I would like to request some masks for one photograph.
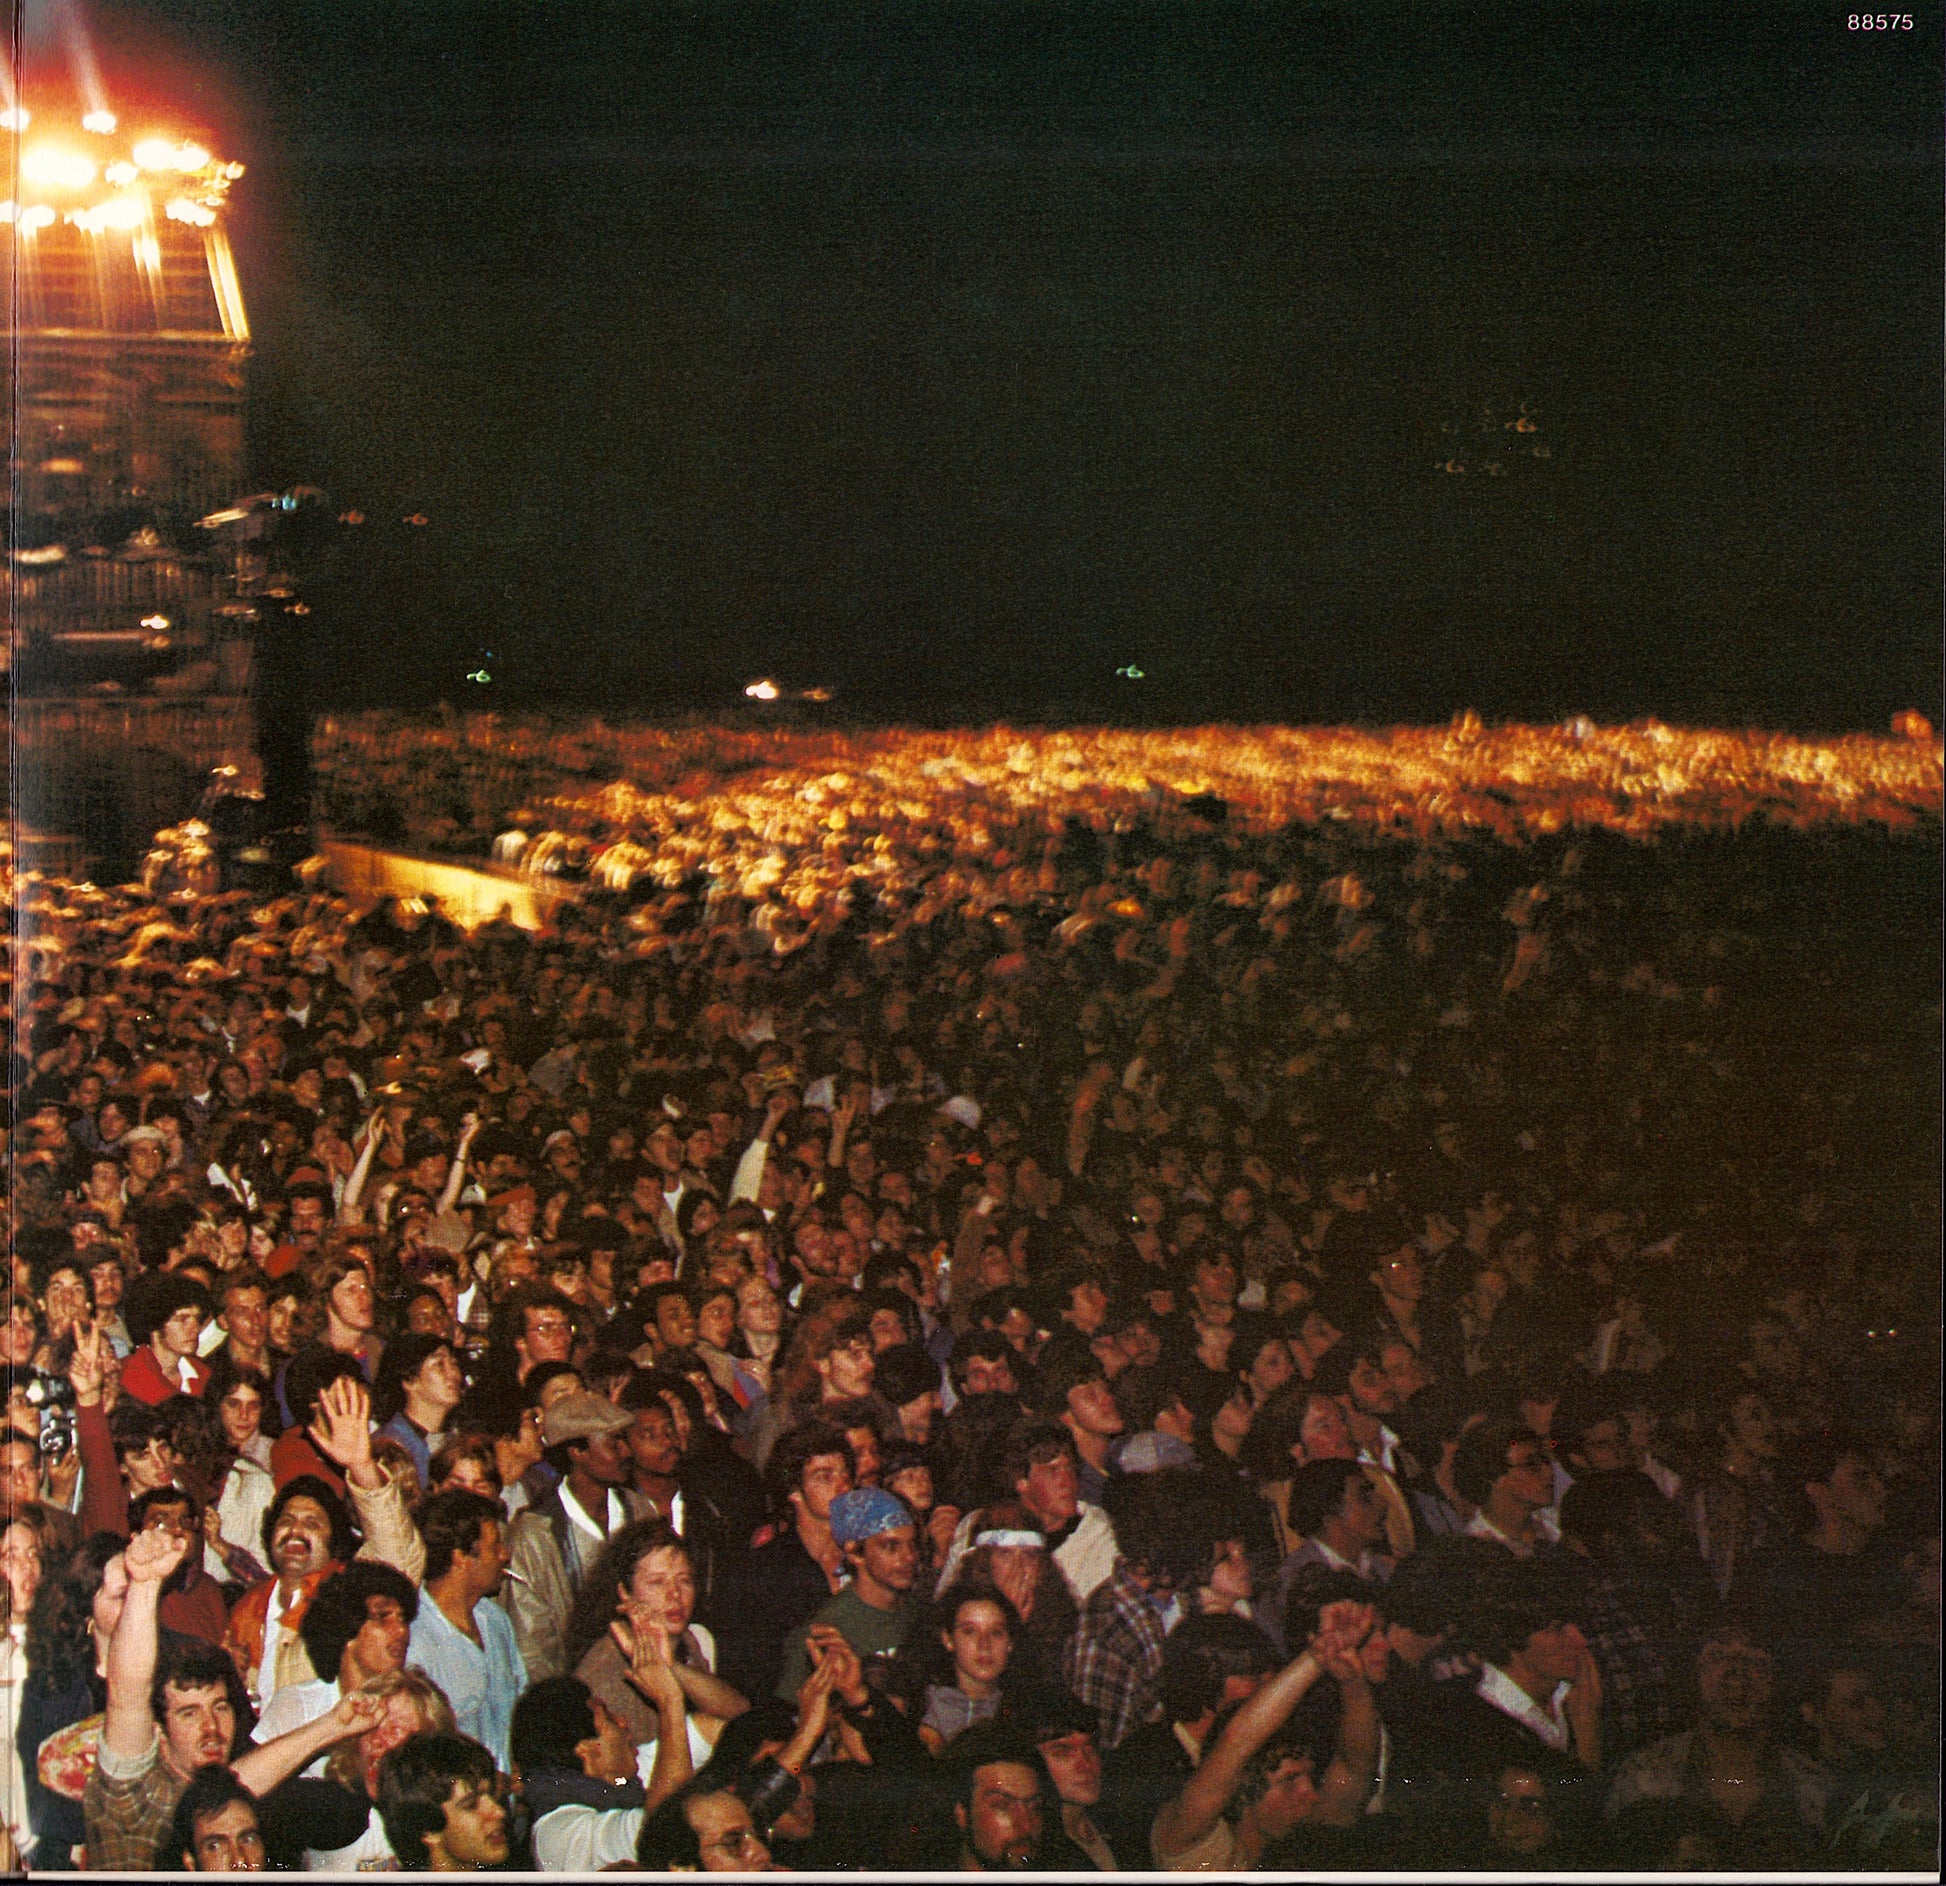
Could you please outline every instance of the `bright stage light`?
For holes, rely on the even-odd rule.
[[[83,154],[52,145],[40,145],[22,155],[21,174],[28,182],[45,188],[75,190],[85,189],[97,176],[97,167],[93,160]]]
[[[0,128],[15,133],[25,132],[31,121],[31,114],[24,108],[15,106],[0,111]]]
[[[113,133],[117,127],[118,121],[114,112],[103,109],[95,109],[85,114],[82,119],[83,129],[95,134],[106,135]]]
[[[138,195],[115,198],[86,210],[70,212],[67,221],[91,234],[100,234],[107,230],[127,230],[141,227],[149,213],[146,199]]]

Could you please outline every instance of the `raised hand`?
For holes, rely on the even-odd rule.
[[[1038,1562],[1029,1556],[1009,1554],[1004,1560],[996,1555],[994,1566],[995,1581],[1013,1604],[1016,1611],[1024,1622],[1032,1615],[1038,1580]]]
[[[1326,1605],[1321,1611],[1317,1630],[1310,1639],[1307,1648],[1320,1667],[1338,1681],[1359,1681],[1365,1674],[1358,1651],[1376,1626],[1377,1613],[1371,1605],[1354,1600],[1342,1600]]]
[[[609,1632],[627,1663],[629,1680],[660,1706],[668,1699],[679,1709],[683,1707],[683,1693],[675,1672],[673,1649],[666,1627],[638,1615],[635,1619],[620,1617],[611,1622]]]
[[[952,1540],[962,1517],[960,1509],[951,1505],[942,1504],[934,1506],[927,1518],[927,1530],[935,1550],[942,1560],[950,1548]]]
[[[358,1466],[370,1467],[372,1459],[369,1393],[362,1383],[350,1377],[342,1377],[330,1383],[319,1394],[316,1414],[307,1431],[322,1452],[348,1471]]]
[[[188,1536],[156,1527],[136,1533],[130,1540],[122,1555],[125,1569],[131,1586],[146,1582],[159,1583],[168,1577],[182,1561],[191,1543]]]
[[[831,1699],[837,1667],[835,1660],[822,1658],[812,1649],[812,1671],[797,1691],[798,1727],[800,1736],[814,1745],[821,1740],[828,1725]]]
[[[92,1320],[76,1323],[73,1355],[68,1368],[68,1378],[74,1389],[78,1406],[94,1406],[101,1400],[104,1377],[103,1354],[105,1339],[99,1323]]]

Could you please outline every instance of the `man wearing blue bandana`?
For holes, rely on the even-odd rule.
[[[919,1609],[911,1593],[919,1568],[916,1524],[909,1508],[893,1494],[869,1487],[846,1492],[830,1504],[832,1538],[844,1554],[849,1582],[790,1639],[776,1695],[792,1702],[812,1669],[812,1646],[834,1634],[843,1637],[864,1664],[875,1656],[896,1654],[913,1626]]]

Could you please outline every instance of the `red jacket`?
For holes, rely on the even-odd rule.
[[[348,1498],[347,1485],[341,1470],[319,1451],[308,1435],[301,1429],[292,1429],[279,1436],[272,1446],[271,1470],[275,1486],[279,1491],[293,1479],[304,1474],[312,1474],[328,1483],[341,1500]]]
[[[184,1389],[179,1377],[165,1376],[150,1345],[145,1343],[131,1354],[123,1366],[121,1382],[123,1392],[148,1405],[157,1405],[180,1393],[201,1397],[211,1377],[211,1369],[200,1360],[190,1359],[191,1376],[188,1387]]]

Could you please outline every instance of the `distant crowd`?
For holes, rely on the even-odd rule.
[[[21,880],[10,974],[8,1425],[0,1442],[0,1856],[43,1870],[1643,1869],[1932,1868],[1938,1855],[1937,846],[1877,832],[1483,838],[1248,816],[1215,798],[1086,792],[886,810],[889,762],[862,839],[843,790],[687,783],[714,849],[643,853],[530,935],[502,921],[466,934],[425,906]]]

